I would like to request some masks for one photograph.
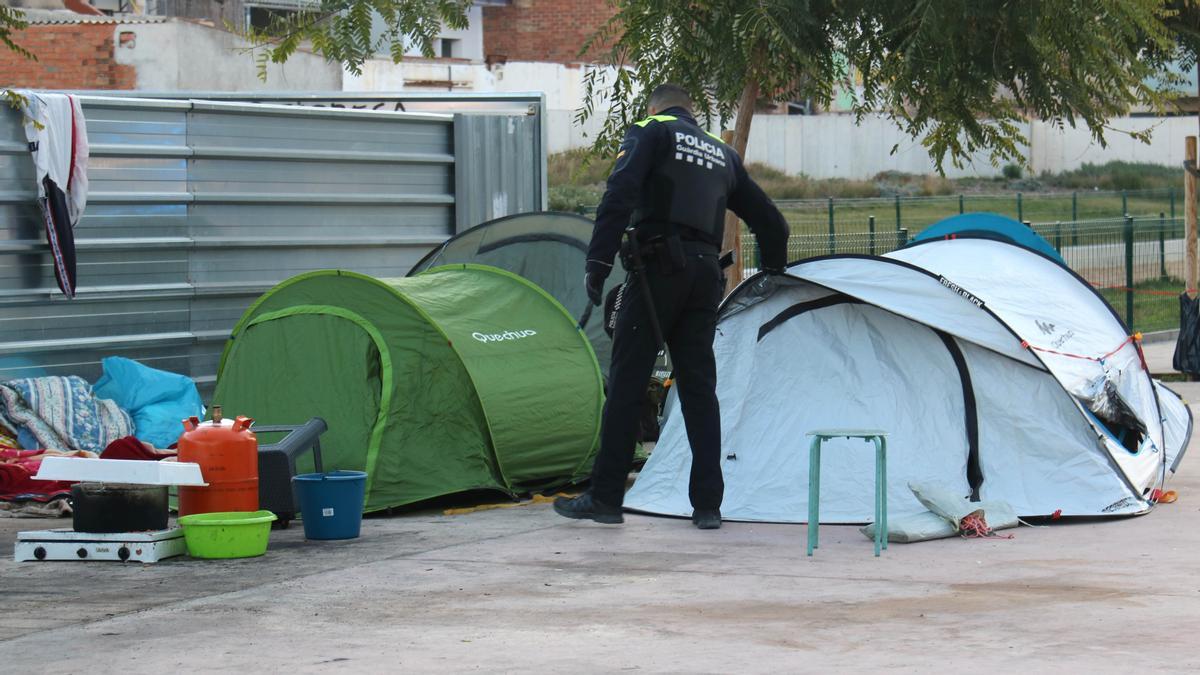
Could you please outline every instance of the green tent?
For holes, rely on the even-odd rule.
[[[365,512],[469,490],[496,489],[510,494],[572,483],[587,476],[597,446],[602,398],[602,378],[590,344],[561,305],[537,286],[514,274],[487,266],[462,264],[436,268],[418,276],[385,281],[342,270],[306,273],[281,283],[255,302],[235,327],[221,360],[214,400],[230,414],[248,415],[261,424],[296,424],[317,415],[330,425],[321,443],[325,469],[354,469],[368,472]],[[311,470],[311,458],[305,457],[297,471]]]

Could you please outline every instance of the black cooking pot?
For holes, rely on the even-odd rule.
[[[85,482],[72,485],[73,529],[78,532],[107,533],[134,532],[166,529],[168,521],[168,499],[166,486],[114,484]]]

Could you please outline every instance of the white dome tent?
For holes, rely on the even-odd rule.
[[[819,428],[868,427],[888,430],[889,512],[894,517],[925,511],[906,486],[911,481],[937,482],[975,500],[1007,501],[1021,517],[1054,514],[1089,516],[1142,513],[1152,507],[1152,492],[1177,465],[1191,432],[1191,413],[1177,395],[1149,377],[1139,346],[1114,312],[1088,284],[1046,256],[1013,243],[985,238],[923,241],[883,257],[845,255],[811,259],[791,265],[784,277],[755,276],[740,285],[721,307],[716,343],[726,489],[722,513],[729,520],[804,522],[807,516],[808,431]],[[821,522],[867,522],[873,517],[874,450],[859,440],[828,441],[822,455]],[[690,452],[681,415],[671,414],[653,453],[627,497],[625,507],[648,513],[685,516],[691,513],[687,492]]]

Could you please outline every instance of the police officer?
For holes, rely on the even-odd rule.
[[[607,402],[603,414],[599,453],[593,468],[591,490],[575,498],[557,498],[553,507],[562,516],[613,524],[623,522],[622,507],[626,480],[632,463],[639,410],[663,339],[669,348],[693,458],[689,488],[694,524],[701,529],[719,529],[723,482],[720,463],[720,427],[713,342],[718,308],[725,286],[719,259],[726,208],[745,220],[759,242],[764,270],[781,274],[786,263],[787,221],[748,174],[734,150],[697,125],[687,91],[667,83],[653,90],[648,101],[649,117],[631,126],[622,143],[598,211],[587,258],[585,284],[590,301],[599,305],[603,287],[619,248],[629,271],[615,325]]]

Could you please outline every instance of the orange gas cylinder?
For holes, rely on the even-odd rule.
[[[222,419],[220,406],[213,406],[213,420],[203,423],[195,416],[183,421],[185,431],[178,440],[178,461],[198,463],[207,487],[194,487],[179,486],[179,516],[201,513],[258,511],[258,448],[256,435],[248,429],[254,420],[240,415],[234,420]]]

